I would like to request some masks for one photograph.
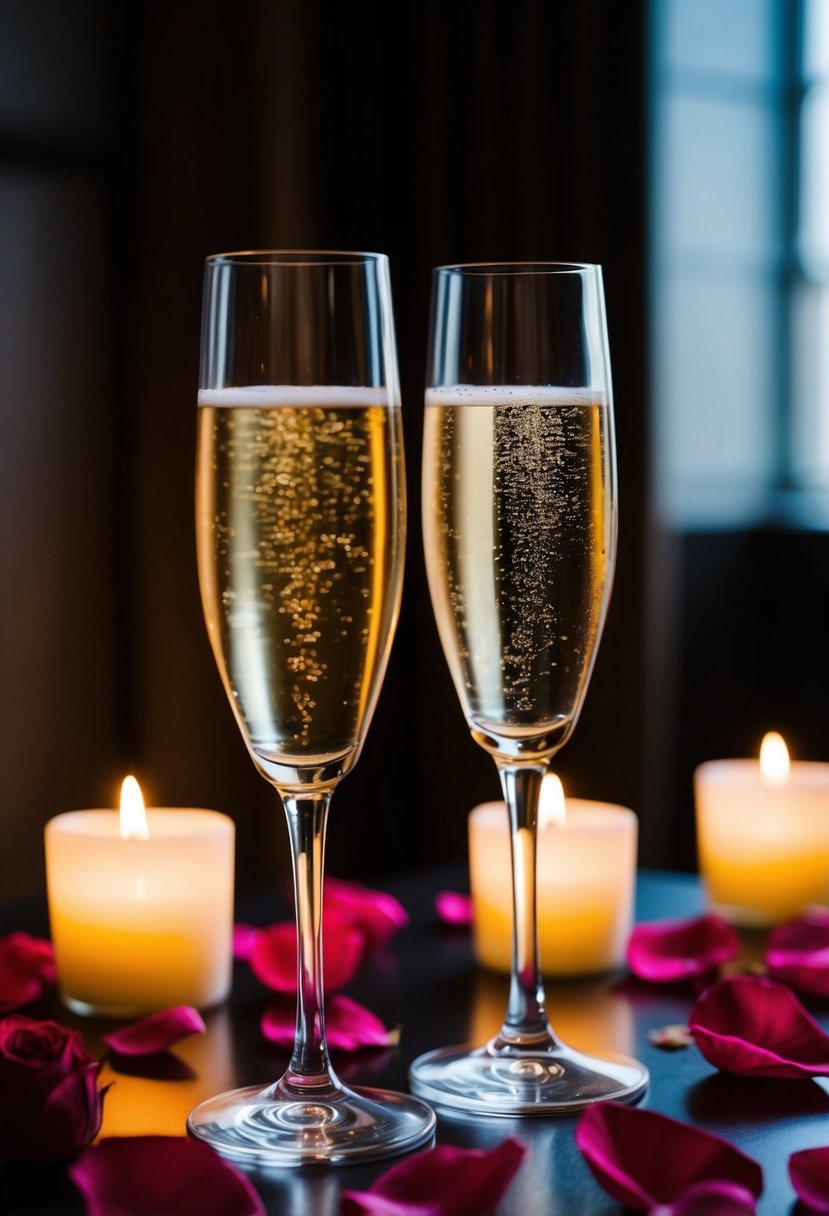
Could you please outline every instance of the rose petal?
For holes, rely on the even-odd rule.
[[[789,1159],[788,1167],[792,1184],[799,1198],[810,1213],[829,1214],[829,1146],[803,1150],[793,1153]]]
[[[294,994],[297,990],[297,943],[296,928],[294,922],[280,922],[260,931],[254,943],[248,960],[252,971],[263,984],[279,992]],[[330,992],[343,986],[351,979],[362,959],[365,946],[365,936],[359,928],[330,913],[323,918],[323,939],[326,987]]]
[[[250,1181],[201,1141],[162,1136],[107,1138],[85,1152],[69,1170],[72,1180],[85,1197],[87,1216],[146,1216],[162,1213],[166,1216],[267,1216],[265,1207]]]
[[[701,1052],[710,1063],[725,1071],[747,1076],[791,1078],[829,1074],[829,1037],[788,989],[771,981],[748,976],[735,976],[722,981],[706,991],[693,1006],[689,1018],[689,1027]]]
[[[109,1034],[101,1036],[103,1040],[112,1051],[129,1056],[138,1056],[154,1054],[166,1050],[180,1039],[195,1033],[204,1033],[206,1028],[202,1017],[194,1007],[183,1005],[158,1012]]]
[[[235,924],[233,930],[233,952],[234,958],[240,961],[248,961],[258,937],[262,931],[260,928],[241,922]]]
[[[0,955],[0,1015],[20,1008],[36,1000],[41,994],[43,990],[43,983],[36,976],[23,973],[13,964],[9,965],[4,958]]]
[[[54,950],[49,940],[18,932],[0,938],[0,1014],[16,1009],[35,1000],[41,995],[44,983],[54,983],[55,977]]]
[[[324,907],[360,928],[365,935],[368,948],[373,949],[386,943],[398,929],[409,923],[409,917],[402,905],[390,894],[368,888],[359,884],[329,877],[325,881],[323,892]]]
[[[753,1195],[743,1187],[726,1181],[708,1181],[693,1184],[682,1191],[675,1201],[668,1205],[660,1205],[650,1210],[649,1216],[756,1216],[756,1201]]]
[[[829,999],[829,916],[825,914],[812,914],[798,920],[778,927],[769,935],[765,953],[765,961],[769,977],[803,994]]]
[[[715,1181],[735,1183],[757,1198],[762,1190],[762,1170],[756,1162],[719,1137],[650,1110],[630,1107],[614,1102],[603,1102],[585,1110],[576,1128],[576,1143],[597,1181],[615,1199],[640,1211],[648,1211],[660,1204],[672,1204],[694,1183]]]
[[[451,891],[439,891],[435,897],[435,907],[440,918],[444,923],[455,926],[467,926],[472,923],[473,913],[473,903],[471,897],[462,893]]]
[[[326,1036],[329,1047],[346,1051],[354,1051],[368,1047],[386,1047],[396,1045],[399,1040],[399,1031],[387,1029],[376,1015],[347,996],[340,994],[334,996],[326,1002],[325,1015]],[[288,1049],[293,1048],[296,1026],[296,1012],[294,1006],[275,1001],[265,1012],[260,1023],[263,1035],[270,1041]]]
[[[635,926],[629,941],[627,955],[630,969],[637,978],[656,983],[671,983],[696,979],[710,975],[720,965],[736,957],[739,951],[739,941],[733,928],[722,918],[710,915],[686,920],[646,923]]]
[[[383,1173],[368,1191],[349,1191],[342,1193],[340,1216],[364,1212],[380,1216],[480,1216],[494,1209],[526,1155],[527,1149],[520,1141],[511,1137],[489,1151],[442,1145],[410,1157]]]

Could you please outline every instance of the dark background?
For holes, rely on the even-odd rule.
[[[823,639],[827,589],[824,537],[779,532],[685,538],[659,530],[650,513],[650,397],[648,388],[647,29],[645,0],[422,0],[383,6],[305,0],[169,0],[165,2],[0,0],[0,823],[0,898],[37,890],[42,884],[41,831],[50,815],[75,807],[113,805],[121,776],[135,770],[151,804],[218,807],[238,821],[239,884],[248,886],[287,871],[287,841],[275,793],[255,774],[224,698],[202,624],[194,559],[192,487],[202,265],[208,253],[256,247],[371,248],[390,254],[402,382],[410,496],[410,537],[403,613],[388,676],[363,756],[334,799],[329,855],[331,873],[365,878],[464,855],[466,811],[499,792],[493,764],[470,742],[437,642],[423,574],[418,522],[419,450],[430,267],[446,261],[523,258],[598,261],[604,265],[615,391],[621,495],[621,545],[610,618],[582,719],[558,766],[569,792],[626,803],[641,814],[641,859],[648,864],[693,865],[690,771],[702,758],[753,752],[765,726],[793,727],[801,755],[826,756],[825,643],[804,663],[806,629]]]

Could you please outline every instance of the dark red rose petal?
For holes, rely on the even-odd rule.
[[[368,888],[359,884],[338,879],[328,876],[325,881],[323,891],[324,909],[328,912],[332,912],[342,919],[349,921],[363,931],[369,949],[373,949],[386,943],[398,929],[408,924],[409,917],[402,905],[390,894]]]
[[[762,1170],[758,1164],[721,1138],[648,1109],[630,1107],[614,1102],[603,1102],[585,1110],[576,1128],[575,1139],[596,1180],[613,1198],[642,1212],[674,1203],[691,1185],[706,1182],[729,1182],[745,1189],[756,1197],[762,1192]]]
[[[204,1033],[206,1028],[200,1013],[191,1006],[177,1006],[151,1015],[136,1022],[101,1037],[112,1051],[129,1056],[141,1056],[165,1051],[180,1039],[195,1033]]]
[[[462,893],[451,891],[439,891],[435,897],[435,907],[439,917],[444,923],[455,926],[467,926],[472,923],[473,915],[473,902],[471,897]]]
[[[253,1216],[267,1216],[265,1207],[250,1181],[201,1141],[175,1137],[147,1136],[109,1138],[88,1149],[69,1170],[72,1180],[84,1196],[88,1216]]]
[[[829,1075],[829,1038],[788,989],[769,980],[748,976],[735,976],[722,981],[706,991],[693,1006],[689,1018],[689,1027],[701,1052],[710,1063],[725,1071],[746,1076],[789,1078]]]
[[[791,1155],[789,1162],[789,1173],[792,1184],[799,1198],[809,1212],[826,1216],[829,1212],[829,1146],[802,1150]]]
[[[733,928],[718,916],[703,916],[687,920],[646,923],[635,926],[629,941],[627,955],[631,971],[637,978],[655,983],[672,983],[699,979],[710,975],[720,966],[736,957],[739,951],[739,941]]]
[[[0,1014],[19,1008],[37,999],[41,994],[45,983],[53,983],[55,979],[54,951],[49,941],[19,932],[0,938]]]
[[[783,984],[804,995],[829,1000],[829,915],[816,913],[778,927],[770,933],[766,947],[765,960],[769,978]]]
[[[410,1157],[388,1169],[367,1192],[346,1191],[341,1198],[341,1216],[353,1216],[358,1213],[370,1213],[374,1216],[480,1216],[493,1211],[528,1152],[521,1142],[511,1137],[489,1151],[442,1145]]]
[[[262,983],[278,992],[294,994],[297,990],[297,944],[296,929],[293,922],[281,922],[262,930],[256,938],[248,960],[252,971]],[[344,986],[353,976],[362,959],[365,946],[365,937],[360,929],[332,914],[325,914],[323,924],[323,947],[326,990],[333,991]]]

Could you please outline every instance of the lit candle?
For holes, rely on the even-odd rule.
[[[559,778],[549,775],[544,778],[539,813],[537,872],[537,910],[541,967],[547,975],[591,974],[616,968],[623,961],[633,913],[638,823],[633,812],[623,807],[577,799],[565,799]],[[512,939],[512,891],[508,816],[503,801],[477,806],[469,815],[470,878],[474,909],[474,939],[478,960],[495,970],[510,971]]]
[[[738,924],[764,926],[797,916],[810,903],[829,903],[829,763],[790,762],[784,740],[777,734],[768,734],[762,742],[760,760],[726,760],[704,763],[695,772],[695,795],[699,863],[711,908]]]
[[[45,832],[46,865],[50,920],[62,1000],[76,1012],[129,1016],[184,1003],[206,1008],[222,1000],[230,989],[232,955],[234,821],[210,809],[160,808],[145,812],[138,783],[127,777],[122,788],[120,813],[108,810],[82,810],[59,815],[47,824]]]

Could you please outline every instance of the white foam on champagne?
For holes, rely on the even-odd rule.
[[[211,389],[199,389],[197,405],[225,408],[337,407],[395,406],[399,404],[397,397],[387,387],[333,386],[256,385]]]
[[[559,406],[595,405],[607,405],[606,393],[598,389],[561,387],[538,385],[487,385],[483,386],[459,384],[451,386],[426,389],[425,402],[427,406],[451,406],[490,407],[507,404],[527,404]]]

